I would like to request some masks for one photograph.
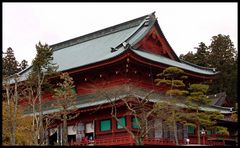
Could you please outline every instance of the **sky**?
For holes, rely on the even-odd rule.
[[[237,3],[163,3],[157,2],[159,3],[2,3],[3,9],[2,17],[3,29],[2,27],[3,52],[5,52],[9,46],[14,50],[15,57],[19,62],[25,59],[30,65],[36,54],[35,45],[40,41],[49,45],[57,43],[80,36],[124,22],[149,14],[155,11],[155,15],[158,19],[159,24],[167,40],[177,55],[184,54],[190,51],[197,52],[193,47],[198,47],[199,42],[203,42],[208,46],[211,42],[211,37],[220,34],[229,35],[234,44],[235,48],[237,48],[237,11],[238,13]]]

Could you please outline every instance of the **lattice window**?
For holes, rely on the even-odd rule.
[[[107,120],[102,120],[100,123],[100,130],[102,131],[106,131],[111,130],[111,120],[109,119]]]

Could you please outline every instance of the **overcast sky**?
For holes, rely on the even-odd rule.
[[[12,47],[15,53],[15,57],[19,62],[25,58],[30,64],[36,54],[35,46],[39,41],[51,45],[57,43],[86,34],[127,21],[149,14],[155,11],[155,14],[158,19],[159,24],[163,32],[169,43],[178,56],[181,54],[185,54],[189,51],[195,52],[199,42],[203,42],[209,45],[211,41],[212,36],[220,34],[229,35],[235,46],[237,49],[237,3],[3,3],[3,52],[5,52],[8,47]]]

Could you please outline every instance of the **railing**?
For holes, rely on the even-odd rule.
[[[172,146],[176,145],[174,140],[167,139],[157,138],[148,138],[144,139],[144,144],[147,145],[174,145]]]
[[[188,138],[189,140],[189,144],[197,144],[198,142],[197,137],[196,136],[192,137],[194,136]],[[200,140],[202,141],[201,138]]]
[[[207,145],[212,146],[224,146],[224,142],[222,141],[217,142],[219,141],[209,141],[208,140]]]
[[[211,135],[207,135],[205,138],[205,142],[203,142],[203,138],[201,135],[200,139],[200,143],[205,145],[216,146],[223,146],[224,144],[224,142],[222,141],[217,141],[207,140],[211,138],[223,137],[223,136],[219,135],[215,134],[213,136],[213,134]],[[198,143],[197,136],[190,136],[189,139],[189,141],[190,139],[189,144],[196,144]],[[228,137],[226,136],[224,136],[226,138]]]
[[[83,145],[100,145],[98,146],[105,145],[135,145],[135,140],[130,136],[121,136],[117,137],[112,137],[100,139],[96,139],[93,141],[84,142],[80,141],[75,142],[71,141],[69,144],[72,146]],[[175,141],[167,139],[155,138],[147,138],[143,140],[144,145],[175,145]]]
[[[97,145],[101,146],[106,145],[112,146],[110,145],[135,145],[135,140],[130,136],[119,136],[117,137],[113,137],[98,139],[93,140],[95,141],[91,141],[85,142],[79,141],[73,142],[72,140],[69,144],[72,146],[89,145]],[[159,138],[145,138],[143,142],[145,146],[146,145],[162,145],[175,146],[176,144],[174,140]],[[224,145],[224,142],[222,141],[207,141],[204,143],[205,145],[216,146],[220,146]],[[190,137],[189,140],[190,138],[189,144],[197,144],[197,138],[195,137]],[[187,143],[183,140],[179,140],[179,145],[186,145]],[[201,144],[203,144],[203,143],[202,138],[201,140]]]
[[[234,136],[230,136],[218,134],[210,134],[212,135],[207,135],[208,138],[216,138],[229,139],[234,139],[235,137]]]
[[[113,137],[101,139],[96,139],[95,141],[95,145],[132,145],[134,144],[134,140],[129,136],[122,136],[118,137]]]
[[[129,136],[121,136],[119,137],[112,137],[100,139],[96,139],[93,141],[89,141],[86,143],[80,141],[76,142],[71,141],[70,144],[71,146],[82,145],[100,145],[98,146],[105,145],[110,145],[108,146],[113,145],[133,145],[135,143],[133,139]]]

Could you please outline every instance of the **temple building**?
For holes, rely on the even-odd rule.
[[[81,141],[83,137],[87,137],[92,141],[94,145],[135,145],[129,134],[123,127],[124,126],[133,131],[138,128],[134,123],[136,122],[135,118],[131,115],[121,99],[130,97],[127,91],[120,91],[113,96],[111,96],[117,104],[118,111],[117,116],[122,124],[119,124],[111,115],[112,108],[109,99],[101,96],[98,91],[102,89],[115,90],[120,90],[124,87],[131,88],[134,93],[134,97],[143,98],[149,91],[153,92],[149,100],[152,102],[160,100],[164,100],[165,87],[156,86],[154,82],[156,75],[160,73],[167,67],[176,67],[182,69],[188,77],[185,83],[198,83],[209,80],[214,81],[217,77],[218,72],[213,68],[201,67],[182,60],[177,56],[165,37],[154,13],[147,15],[113,26],[91,33],[65,41],[49,46],[54,49],[53,56],[53,62],[59,66],[58,71],[63,72],[68,72],[73,79],[77,96],[77,112],[80,113],[78,117],[68,122],[68,134],[69,142],[73,145],[81,145]],[[161,126],[150,131],[148,137],[144,142],[145,145],[175,145],[172,132],[168,130],[162,123]],[[226,101],[225,97],[217,97],[213,95],[209,96],[213,101],[208,107],[202,107],[202,111],[220,111],[227,119],[234,112]],[[62,125],[61,121],[57,121],[49,127],[48,134],[47,133],[49,144],[57,143],[62,144]],[[179,123],[178,126],[178,134],[179,142],[184,144],[186,139],[190,139],[190,143],[196,142],[196,129],[185,126]],[[43,93],[43,114],[50,114],[58,110],[50,104],[55,100],[52,94],[47,91]],[[31,71],[31,70],[31,66],[19,73],[23,82]],[[32,115],[31,109],[27,102],[22,101],[21,105],[25,107],[25,115]],[[205,136],[206,144],[210,135],[217,135],[212,131],[208,131]],[[223,126],[228,125],[231,121],[224,121]],[[57,84],[56,79],[51,80],[51,82]],[[234,126],[229,128],[236,128],[233,122]],[[224,141],[219,141],[222,145]],[[156,123],[162,121],[156,120]]]

